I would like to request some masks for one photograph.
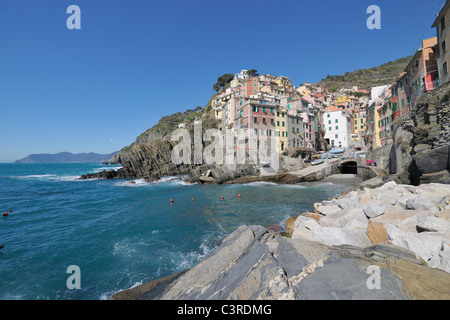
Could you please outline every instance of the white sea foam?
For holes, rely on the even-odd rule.
[[[277,185],[277,183],[262,181],[258,181],[256,182],[252,182],[244,184],[245,185],[257,186],[259,185],[263,186],[261,185]]]
[[[32,180],[51,181],[74,181],[78,179],[80,177],[77,175],[62,175],[48,174],[44,174],[42,175],[36,175],[16,176],[10,176],[10,178],[12,178],[24,180]]]
[[[184,181],[182,177],[172,176],[166,176],[168,177],[163,177],[158,180],[150,182],[148,182],[143,179],[125,180],[119,181],[115,183],[116,186],[125,187],[139,187],[160,184],[171,184],[184,185],[188,186],[196,184],[197,183],[188,183]],[[183,180],[179,180],[180,177]]]
[[[135,250],[134,245],[136,244],[132,243],[126,239],[126,240],[118,242],[114,244],[114,248],[112,253],[114,256],[117,255],[131,256],[132,254],[136,253],[136,248]]]
[[[26,179],[39,179],[52,177],[56,177],[56,175],[52,174],[45,174],[43,175],[35,175],[17,176],[11,176],[11,178]]]
[[[106,170],[108,171],[110,170],[114,170],[116,171],[122,168],[122,166],[116,166],[114,167],[101,167],[92,169],[92,171],[96,173],[99,172]]]
[[[138,281],[134,283],[130,288],[120,289],[116,291],[111,291],[103,293],[100,295],[99,300],[108,300],[114,295],[122,291],[127,290],[134,288],[143,284],[143,281]]]
[[[139,187],[143,186],[148,185],[148,181],[147,183],[144,179],[135,179],[133,180],[124,180],[116,182],[114,185],[122,187]]]

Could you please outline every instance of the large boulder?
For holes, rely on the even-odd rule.
[[[388,244],[387,232],[386,231],[384,227],[380,224],[376,222],[372,221],[371,220],[368,224],[366,231],[367,235],[373,244],[379,244],[381,243]]]
[[[384,214],[386,210],[386,206],[384,202],[376,200],[362,206],[362,209],[368,218],[373,218],[378,216]]]
[[[417,167],[422,174],[426,174],[438,172],[448,169],[449,153],[449,146],[443,146],[438,148],[430,150],[423,151],[412,156],[413,160],[414,160]]]
[[[438,268],[450,273],[450,243],[449,239],[441,235],[428,232],[417,233],[407,232],[400,229],[395,226],[387,224],[386,227],[389,243],[402,247],[416,253],[419,256],[425,261],[426,261],[431,268]]]

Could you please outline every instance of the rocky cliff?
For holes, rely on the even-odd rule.
[[[403,183],[417,185],[421,183],[437,182],[442,183],[450,183],[450,103],[449,99],[450,93],[450,83],[421,96],[416,107],[411,113],[396,120],[393,125],[393,144],[390,152],[388,169],[390,174],[396,174]]]

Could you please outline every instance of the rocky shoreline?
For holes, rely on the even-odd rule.
[[[372,299],[383,300],[412,299],[429,300],[450,300],[450,185],[435,183],[417,186],[403,185],[390,180],[375,187],[362,183],[339,197],[315,204],[313,212],[305,212],[286,220],[286,232],[276,232],[261,226],[242,226],[226,238],[216,250],[191,269],[114,294],[111,300],[182,299],[234,299],[245,300],[290,299],[361,300]],[[373,281],[370,270],[378,270],[380,275],[379,282]]]

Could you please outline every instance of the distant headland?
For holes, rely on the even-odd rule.
[[[77,163],[100,162],[107,162],[114,156],[119,152],[117,151],[109,154],[87,153],[81,153],[75,154],[68,152],[62,152],[54,154],[32,154],[22,159],[17,160],[13,163]]]

